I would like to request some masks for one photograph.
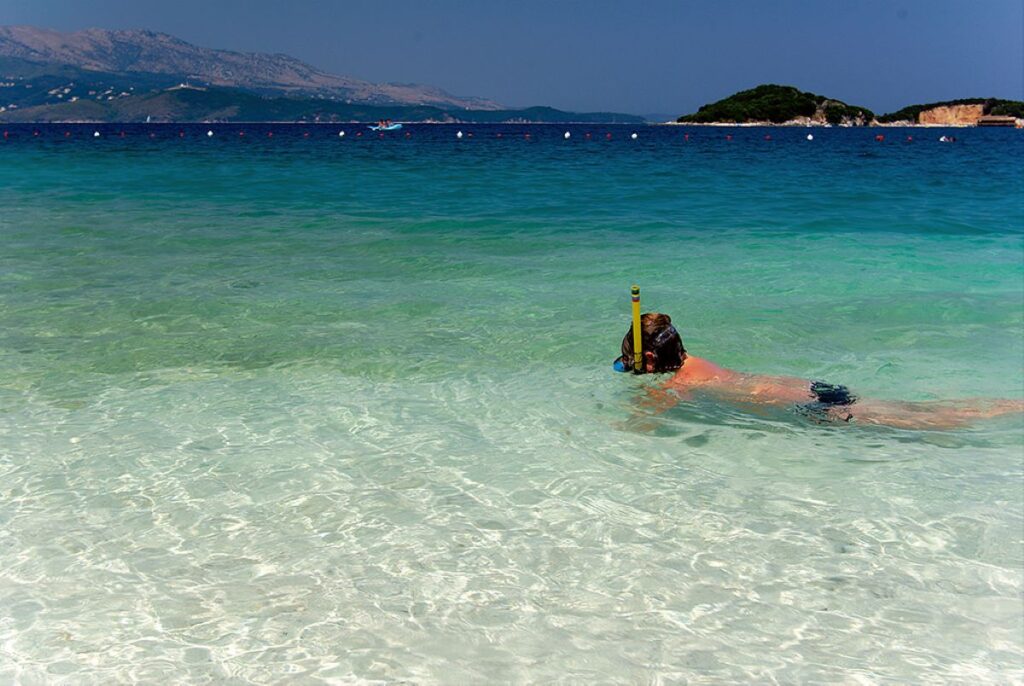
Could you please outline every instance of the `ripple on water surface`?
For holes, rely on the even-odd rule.
[[[958,148],[877,145],[852,131],[823,129],[811,149],[783,130],[771,144],[739,130],[731,148],[702,129],[685,146],[676,130],[644,130],[638,147],[617,134],[610,145],[573,134],[571,149],[539,131],[529,145],[479,136],[458,148],[436,128],[421,141],[324,147],[325,139],[282,136],[242,149],[238,140],[120,143],[16,141],[0,151],[0,236],[0,606],[0,681],[260,683],[374,681],[427,683],[968,681],[1000,684],[1023,679],[1021,421],[1016,417],[953,431],[923,432],[812,425],[790,412],[762,413],[694,398],[658,415],[644,409],[645,381],[608,372],[629,314],[623,292],[639,280],[647,307],[671,312],[691,351],[739,369],[828,379],[882,398],[1021,397],[1022,249],[1019,175],[1008,173],[1021,140],[999,133],[966,131]]]

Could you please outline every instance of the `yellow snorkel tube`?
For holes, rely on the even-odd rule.
[[[640,307],[640,287],[634,284],[631,288],[632,314],[633,355],[632,365],[634,374],[642,374],[644,370],[644,362],[642,346],[641,314]],[[629,372],[627,365],[631,361],[624,355],[615,359],[612,366],[613,370],[617,372]]]
[[[639,374],[643,373],[643,359],[641,327],[640,290],[639,286],[635,284],[631,287],[632,313],[633,349],[634,360],[633,363],[633,374]]]

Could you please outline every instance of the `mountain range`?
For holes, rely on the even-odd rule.
[[[238,52],[200,47],[167,34],[150,31],[91,29],[68,33],[27,26],[0,26],[0,121],[373,121],[386,118],[409,121],[534,122],[538,121],[641,122],[641,117],[611,113],[572,113],[544,107],[509,109],[489,99],[457,96],[435,87],[415,84],[377,83],[331,74],[288,55]]]
[[[363,104],[421,105],[495,110],[503,107],[487,99],[456,96],[434,87],[411,84],[376,84],[350,77],[330,74],[288,55],[238,52],[200,47],[164,33],[141,30],[117,30],[91,29],[68,33],[27,26],[0,26],[0,56],[38,64],[67,65],[86,71],[119,74],[165,75],[200,85],[236,88],[263,95],[320,96]]]

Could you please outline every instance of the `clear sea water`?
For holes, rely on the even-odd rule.
[[[357,126],[100,126],[11,126],[0,144],[0,683],[456,683],[1007,683],[1024,681],[1024,425],[1020,414],[945,432],[814,425],[789,410],[766,414],[696,399],[657,416],[642,406],[651,379],[613,374],[609,367],[629,322],[629,285],[641,284],[645,309],[671,313],[691,352],[733,368],[846,383],[862,396],[913,400],[1024,396],[1024,135],[1015,130],[859,129],[795,129],[568,126],[478,126],[412,126],[381,139]]]

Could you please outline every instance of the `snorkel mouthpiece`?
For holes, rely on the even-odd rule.
[[[612,366],[613,371],[623,373],[630,371],[626,367],[623,360],[620,358],[615,360]]]

